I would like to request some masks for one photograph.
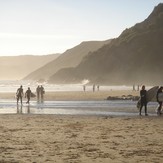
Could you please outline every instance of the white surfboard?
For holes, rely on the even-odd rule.
[[[158,95],[158,99],[159,101],[163,101],[163,93],[159,93]]]
[[[37,97],[36,96],[32,91],[31,93],[31,98]]]
[[[153,87],[147,91],[147,96],[146,94],[147,98],[146,96],[147,100],[147,104],[149,102],[157,102],[156,96],[157,94],[157,92],[159,88],[159,86],[154,86],[156,87]],[[137,108],[140,109],[141,103],[140,98],[137,103]],[[160,93],[160,98],[159,96],[161,102],[162,100],[163,102],[163,93]]]
[[[147,91],[147,103],[150,102],[155,102],[158,100],[156,98],[157,92],[159,88],[159,86],[154,86],[156,87],[153,87]]]

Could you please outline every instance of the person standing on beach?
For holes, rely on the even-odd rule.
[[[45,91],[43,86],[41,84],[40,90],[41,98],[41,102],[43,102],[44,98]]]
[[[98,84],[97,87],[98,92],[100,87]]]
[[[83,90],[85,93],[86,89],[86,85],[83,85]]]
[[[135,91],[135,83],[133,86],[133,91]]]
[[[158,90],[156,96],[157,101],[159,105],[157,110],[157,114],[160,115],[161,113],[162,105],[162,101],[159,101],[159,97],[158,99],[159,93],[162,93],[163,91],[163,87],[161,86]]]
[[[16,94],[17,98],[17,105],[19,101],[20,98],[21,104],[22,104],[23,90],[22,84],[19,89],[18,87]]]
[[[93,92],[95,92],[95,84],[93,84]]]
[[[142,108],[144,105],[145,109],[145,116],[149,115],[147,113],[147,102],[146,97],[147,91],[145,89],[145,84],[144,86],[143,84],[142,89],[140,92],[141,104],[140,108],[139,115],[141,115]]]
[[[26,102],[28,105],[30,100],[31,94],[32,93],[29,86],[28,89],[25,94],[26,99],[27,97],[27,102]]]
[[[37,88],[36,88],[37,100],[38,102],[40,99],[40,89],[39,84]]]

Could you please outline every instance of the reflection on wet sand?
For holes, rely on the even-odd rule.
[[[30,105],[28,105],[27,108],[27,112],[29,115],[30,111]]]
[[[17,105],[17,114],[30,114],[30,105],[29,105],[23,107],[23,105]]]
[[[43,109],[44,108],[43,103],[44,105],[44,100],[42,98],[41,101],[37,101],[37,107],[36,105],[37,109]]]
[[[28,105],[23,106],[25,105],[17,105],[17,114],[30,114],[31,113],[31,109],[33,106],[32,107],[29,103]],[[42,109],[45,107],[43,105],[44,101],[43,100],[41,101],[37,101],[37,103],[36,108],[38,109]]]
[[[135,116],[139,115],[137,109],[135,109],[136,102],[132,101],[46,101],[42,103],[41,102],[33,101],[32,100],[30,104],[23,103],[23,105],[20,104],[16,105],[15,101],[4,101],[0,102],[0,114],[52,114],[73,115],[99,115],[110,116],[108,115],[115,116]],[[155,104],[151,103],[148,108],[149,114],[150,115],[156,115],[155,110]]]
[[[17,114],[22,114],[22,105],[18,106],[20,105],[17,105]]]

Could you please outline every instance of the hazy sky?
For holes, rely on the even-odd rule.
[[[155,6],[162,2],[163,0],[0,0],[0,56],[10,55],[14,55],[31,54],[38,55],[56,53],[61,53],[68,49],[73,47],[77,45],[83,41],[98,40],[106,40],[112,38],[118,37],[124,29],[132,26],[139,22],[143,21],[151,13]]]

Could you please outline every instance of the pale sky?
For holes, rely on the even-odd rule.
[[[0,56],[33,54],[34,55],[42,55],[56,53],[62,53],[67,50],[79,44],[83,41],[100,40],[105,40],[118,37],[122,32],[124,30],[147,18],[148,16],[159,3],[163,3],[163,0],[0,0]]]

